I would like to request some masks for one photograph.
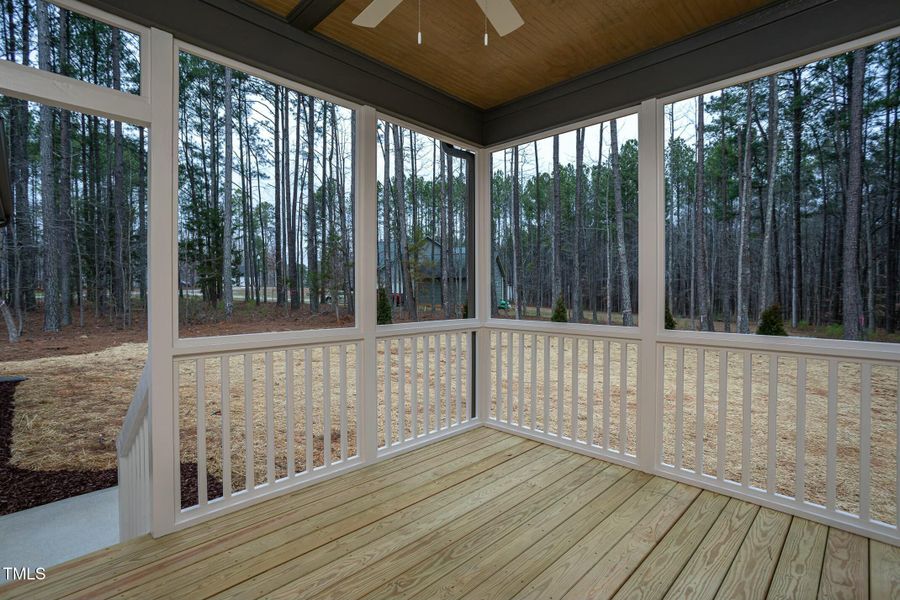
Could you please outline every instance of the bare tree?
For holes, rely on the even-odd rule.
[[[575,223],[573,257],[572,305],[573,309],[573,322],[580,323],[583,319],[582,294],[582,257],[583,235],[584,188],[583,173],[585,128],[578,128],[576,132],[576,169],[575,173],[576,181],[575,197],[574,201]]]
[[[512,151],[512,216],[511,214],[513,245],[512,278],[514,297],[514,311],[516,319],[521,319],[523,315],[523,284],[521,272],[521,207],[519,173],[519,146],[513,146]]]
[[[630,274],[626,250],[624,232],[624,211],[622,195],[622,182],[619,155],[617,125],[617,120],[612,120],[610,124],[610,136],[611,152],[610,157],[613,174],[613,182],[616,219],[617,248],[620,266],[621,284],[621,302],[623,325],[630,326],[634,325],[631,302],[630,287]]]
[[[553,141],[553,207],[552,268],[552,291],[551,306],[562,295],[562,271],[560,246],[561,234],[561,206],[560,183],[559,140],[559,136],[554,134]]]
[[[395,180],[395,192],[397,219],[401,266],[403,281],[403,293],[404,305],[410,319],[414,321],[418,320],[416,299],[412,279],[409,252],[406,211],[406,199],[404,189],[405,174],[404,169],[404,148],[402,132],[399,125],[393,125]]]
[[[232,261],[232,193],[233,189],[232,178],[233,155],[232,128],[233,111],[232,102],[232,70],[225,66],[224,86],[225,102],[225,150],[224,183],[223,216],[224,224],[223,241],[222,276],[223,280],[225,319],[231,318],[233,311]]]
[[[694,208],[694,233],[696,253],[696,282],[699,307],[700,329],[713,332],[714,328],[710,312],[710,298],[708,287],[706,232],[704,218],[705,214],[705,151],[704,122],[705,110],[704,97],[701,93],[697,100],[696,143],[697,164],[696,169],[696,184]]]
[[[844,339],[855,340],[862,339],[862,302],[859,277],[859,252],[860,218],[862,187],[862,155],[863,143],[862,118],[863,89],[865,74],[866,51],[862,49],[853,52],[849,67],[850,93],[848,110],[849,116],[847,190],[843,242],[842,273],[843,275],[842,288]]]
[[[773,275],[772,263],[773,259],[773,237],[775,226],[775,194],[778,140],[778,108],[777,75],[769,75],[768,80],[768,121],[766,138],[768,148],[767,155],[767,162],[768,166],[764,226],[764,236],[761,257],[760,306],[760,313],[773,303],[776,290],[772,283]]]
[[[751,153],[753,101],[754,97],[752,82],[747,83],[746,123],[743,135],[743,146],[740,172],[739,195],[740,228],[738,254],[737,309],[737,329],[739,333],[749,333],[749,301],[750,267],[749,247],[750,225],[751,173]]]

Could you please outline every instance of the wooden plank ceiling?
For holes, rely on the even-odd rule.
[[[375,29],[353,26],[352,21],[371,0],[345,0],[316,27],[315,32],[484,110],[497,106],[588,72],[661,46],[769,4],[773,0],[512,0],[525,22],[524,26],[502,38],[488,26],[491,41],[487,47],[483,46],[484,17],[474,0],[421,0],[421,25],[424,41],[422,47],[416,44],[418,0],[405,0]],[[286,18],[295,7],[298,0],[250,0]]]

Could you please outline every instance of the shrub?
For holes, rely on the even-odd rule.
[[[568,322],[567,314],[567,310],[562,296],[559,296],[556,301],[554,307],[551,318],[551,321],[556,322]]]
[[[780,336],[787,336],[782,319],[780,306],[777,304],[773,304],[763,311],[757,329],[757,334],[761,335]]]
[[[392,308],[386,289],[383,287],[379,287],[377,295],[377,324],[382,325],[392,324]]]
[[[669,330],[673,330],[677,329],[677,323],[669,308],[668,301],[666,301],[665,306],[665,312],[664,316],[665,322],[665,329]]]

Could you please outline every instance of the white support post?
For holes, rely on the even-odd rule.
[[[357,358],[362,385],[358,399],[362,428],[358,440],[360,459],[365,463],[375,459],[377,452],[377,342],[376,337],[377,237],[377,116],[374,108],[366,106],[359,109],[356,114],[356,138],[355,142],[356,162],[356,186],[355,261],[356,317],[363,339],[361,356]]]
[[[151,118],[149,158],[149,248],[148,325],[150,384],[149,410],[151,425],[151,478],[152,502],[151,533],[157,537],[173,531],[177,512],[178,482],[176,385],[173,358],[173,350],[177,328],[175,301],[176,262],[175,245],[177,190],[176,101],[176,57],[172,34],[152,28],[150,35],[150,64],[143,67],[150,69]]]
[[[490,185],[491,177],[491,154],[489,150],[480,149],[475,152],[475,183],[476,187],[475,210],[476,310],[478,325],[475,368],[476,380],[476,390],[475,399],[477,410],[477,419],[483,423],[488,418],[491,394],[490,385],[490,351],[490,336],[486,324],[491,315],[491,276],[492,270]]]
[[[664,224],[663,156],[661,152],[663,129],[662,105],[654,98],[641,103],[639,115],[639,242],[639,325],[641,344],[638,356],[637,438],[636,449],[640,468],[647,472],[654,472],[660,457],[661,440],[657,436],[656,421],[661,414],[662,389],[658,389],[659,379],[656,372],[658,364],[656,339],[660,327],[664,290],[663,254]]]

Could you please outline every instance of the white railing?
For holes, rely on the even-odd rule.
[[[445,322],[439,325],[420,324],[406,328],[395,328],[379,333],[377,337],[378,360],[377,365],[378,389],[377,424],[378,455],[383,456],[423,443],[474,424],[473,351],[473,336],[475,329],[452,322]]]
[[[660,409],[658,422],[659,454],[656,461],[659,474],[697,484],[896,544],[900,541],[896,522],[900,503],[900,438],[900,361],[887,359],[881,354],[842,351],[839,345],[822,340],[794,348],[790,346],[760,345],[758,338],[728,346],[705,341],[694,343],[659,343],[658,348]]]
[[[360,464],[360,408],[358,403],[359,377],[358,359],[361,355],[361,339],[274,349],[259,349],[180,357],[176,361],[179,430],[178,445],[180,483],[176,505],[180,522],[191,521],[210,513],[291,487],[302,482],[311,482]]]
[[[149,403],[150,375],[149,365],[145,363],[142,374],[117,439],[119,526],[120,541],[125,541],[146,533],[150,531],[151,508],[150,501],[151,482],[150,477],[150,422],[148,413]]]
[[[636,465],[636,412],[638,395],[640,343],[636,332],[622,331],[613,335],[590,334],[591,327],[556,327],[535,323],[524,324],[520,321],[497,325],[488,330],[490,346],[490,402],[487,413],[487,422],[494,426],[626,464]]]

